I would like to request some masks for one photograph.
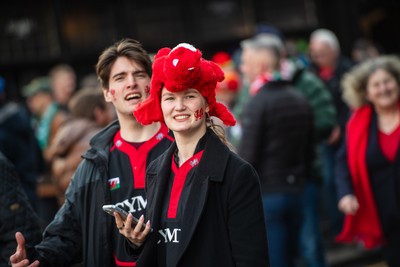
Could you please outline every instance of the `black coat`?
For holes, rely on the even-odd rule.
[[[268,250],[258,175],[250,165],[228,149],[213,132],[209,132],[203,155],[194,178],[193,190],[187,201],[184,211],[183,228],[188,230],[181,235],[180,250],[173,266],[188,267],[208,267],[233,266],[262,267],[269,266]],[[163,205],[164,195],[168,190],[168,177],[170,177],[172,155],[176,149],[176,144],[173,144],[166,152],[149,166],[147,174],[147,194],[148,198],[147,217],[152,222],[153,232],[149,235],[136,266],[144,266],[157,267],[157,246],[160,217]]]
[[[14,253],[17,247],[17,243],[15,239],[15,233],[18,231],[22,232],[26,239],[27,245],[35,245],[41,241],[41,231],[39,223],[39,219],[28,202],[28,199],[22,187],[15,168],[4,156],[0,151],[0,180],[1,184],[0,189],[0,266],[3,267],[8,266],[9,257]]]
[[[310,176],[311,167],[314,154],[314,131],[312,110],[306,98],[296,89],[286,82],[282,81],[268,82],[249,102],[246,108],[243,116],[242,125],[243,131],[241,143],[239,149],[239,155],[253,165],[260,177],[262,193],[277,192],[288,192],[300,191],[303,187],[305,179]]]
[[[349,108],[342,98],[342,92],[343,90],[340,83],[344,75],[353,67],[353,63],[345,57],[340,56],[337,63],[334,74],[329,80],[324,80],[324,82],[332,96],[333,101],[336,109],[337,115],[337,121],[341,128],[343,135],[344,133],[346,124],[349,118],[350,113],[349,112]],[[319,76],[320,68],[314,64],[310,65],[310,71]]]

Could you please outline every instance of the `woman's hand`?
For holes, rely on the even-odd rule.
[[[144,216],[142,215],[139,219],[138,223],[135,225],[132,214],[129,214],[126,220],[127,221],[123,221],[120,215],[116,212],[114,212],[115,221],[116,225],[119,230],[120,234],[124,235],[128,240],[136,246],[139,247],[144,243],[147,237],[147,236],[151,230],[151,226],[150,221],[147,221],[146,225],[145,223],[144,225]]]
[[[341,198],[338,204],[338,209],[347,215],[354,215],[357,211],[359,208],[359,204],[356,197],[354,195],[350,194],[348,194]]]

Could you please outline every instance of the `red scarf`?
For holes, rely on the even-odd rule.
[[[384,244],[384,238],[378,216],[376,207],[370,185],[369,177],[366,162],[367,145],[369,132],[369,128],[372,116],[372,107],[368,105],[356,110],[349,121],[347,127],[347,159],[355,195],[359,203],[359,209],[355,215],[346,215],[342,232],[335,238],[339,242],[346,242],[359,241],[363,242],[365,248],[370,249]]]

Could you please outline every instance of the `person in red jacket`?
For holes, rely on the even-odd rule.
[[[347,125],[346,139],[337,156],[337,167],[336,172],[339,197],[339,209],[346,214],[343,230],[336,239],[341,242],[350,242],[355,241],[362,242],[367,249],[376,247],[383,246],[386,260],[390,267],[400,266],[400,258],[398,254],[400,250],[400,132],[400,60],[393,56],[384,56],[369,60],[356,67],[343,78],[344,99],[355,110]]]
[[[151,164],[146,173],[148,208],[146,212],[147,221],[145,231],[140,229],[144,223],[143,217],[134,229],[131,224],[132,216],[124,223],[117,218],[116,225],[121,227],[120,233],[127,237],[130,251],[133,255],[141,252],[137,262],[138,266],[198,267],[203,266],[214,267],[221,266],[254,267],[269,266],[268,250],[258,175],[252,166],[229,149],[211,121],[211,117],[217,117],[227,126],[235,125],[235,119],[225,106],[216,101],[215,92],[216,84],[224,79],[224,74],[217,64],[203,59],[201,51],[188,44],[180,44],[173,49],[167,48],[160,49],[155,57],[150,96],[148,100],[142,103],[134,113],[138,121],[144,124],[160,121],[164,121],[174,134],[175,142],[165,153]]]

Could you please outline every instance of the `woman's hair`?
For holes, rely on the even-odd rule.
[[[206,113],[206,122],[207,128],[211,129],[219,138],[230,150],[235,151],[235,149],[233,145],[229,142],[226,136],[225,128],[219,124],[214,123],[213,119]]]
[[[367,84],[370,77],[375,71],[380,70],[384,70],[394,77],[398,85],[400,85],[400,60],[397,56],[389,55],[367,60],[367,61],[355,66],[351,71],[344,75],[341,83],[343,88],[343,99],[350,107],[355,109],[360,107],[370,102],[366,98],[366,94]]]
[[[125,57],[132,61],[134,61],[143,67],[150,78],[152,74],[152,63],[150,58],[147,52],[143,48],[140,42],[132,39],[122,39],[122,40],[107,48],[102,53],[99,57],[98,62],[96,66],[96,72],[101,82],[102,88],[108,89],[109,85],[109,78],[112,66],[119,57]]]

